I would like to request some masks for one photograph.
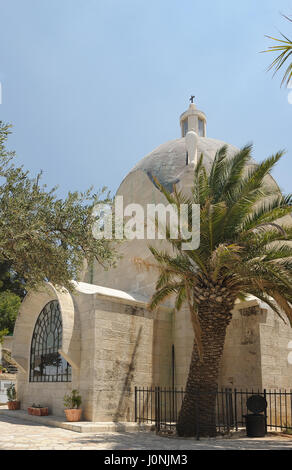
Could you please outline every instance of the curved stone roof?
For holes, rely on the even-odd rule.
[[[169,141],[159,146],[139,161],[129,173],[132,173],[138,170],[144,171],[153,182],[152,176],[155,176],[161,184],[169,190],[171,190],[173,184],[178,182],[180,179],[180,175],[186,168],[186,149],[185,138],[181,138],[175,140]],[[198,157],[202,152],[204,155],[204,164],[207,170],[209,169],[215,156],[217,150],[226,144],[228,147],[228,151],[231,155],[240,150],[236,147],[219,140],[205,137],[198,137]]]
[[[116,298],[122,301],[126,301],[130,303],[140,303],[147,304],[147,298],[145,297],[134,295],[128,292],[107,287],[99,285],[89,284],[90,283],[72,281],[77,291],[83,294],[92,295],[96,294],[107,297]]]

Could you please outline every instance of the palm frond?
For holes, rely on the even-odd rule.
[[[181,287],[181,283],[170,283],[161,288],[156,290],[152,297],[150,302],[149,305],[150,310],[153,310],[159,306],[165,299],[174,294],[176,294]]]
[[[233,194],[238,192],[237,189],[240,184],[243,177],[246,166],[251,160],[251,145],[247,145],[234,155],[233,158],[229,159],[226,163],[225,173],[222,174],[222,178],[218,180],[217,185],[217,197],[214,202],[216,202],[219,200],[228,202],[233,200]]]
[[[175,302],[175,308],[179,311],[181,308],[183,304],[186,300],[186,296],[185,285],[183,284],[179,289],[178,287],[178,291]]]
[[[276,42],[276,45],[268,47],[268,50],[261,52],[275,52],[280,53],[273,61],[268,68],[268,70],[274,69],[274,75],[281,69],[288,59],[292,59],[292,41],[287,37],[284,34],[280,33],[283,39],[281,39],[269,36],[265,36]],[[283,77],[281,82],[281,86],[284,84],[289,85],[290,80],[292,80],[292,60],[286,69]],[[292,21],[288,16],[282,15],[284,17],[289,21]]]

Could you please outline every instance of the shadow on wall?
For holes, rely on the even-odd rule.
[[[119,400],[116,411],[114,415],[113,421],[115,422],[120,420],[120,418],[130,420],[129,400],[131,395],[131,385],[133,380],[135,367],[136,358],[136,354],[141,340],[142,326],[140,326],[138,332],[134,348],[132,353],[130,362],[128,365],[127,370]],[[116,367],[119,368],[120,361],[116,360],[115,363]]]

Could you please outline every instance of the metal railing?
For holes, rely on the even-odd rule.
[[[252,413],[247,409],[246,404],[247,399],[253,395],[258,395],[262,396],[266,399],[267,405],[265,416],[266,430],[288,430],[292,433],[292,390],[249,390],[222,388],[215,391],[214,404],[214,414],[216,426],[218,432],[227,432],[244,427],[246,423],[245,416]],[[155,425],[156,430],[167,429],[175,429],[177,423],[180,410],[185,393],[184,389],[161,387],[135,387],[135,421],[141,423],[151,423]],[[200,412],[199,404],[203,393],[208,396],[209,392],[200,392],[200,396],[196,397],[197,408],[196,413],[197,419]]]

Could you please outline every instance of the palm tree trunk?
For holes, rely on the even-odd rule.
[[[226,333],[226,330],[231,318],[231,313],[221,305],[215,305],[207,302],[199,306],[198,311],[202,334],[203,360],[200,362],[196,344],[194,343],[190,366],[185,393],[177,425],[177,431],[179,436],[195,436],[199,430],[200,435],[210,436],[214,436],[216,432],[215,411],[217,384],[220,362],[222,356]]]

